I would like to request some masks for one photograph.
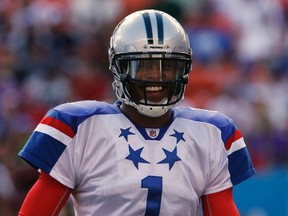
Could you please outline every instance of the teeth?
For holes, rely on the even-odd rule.
[[[146,91],[154,92],[159,91],[160,91],[164,88],[160,86],[148,86],[147,88],[146,86]]]

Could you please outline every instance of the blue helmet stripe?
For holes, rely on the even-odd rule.
[[[164,38],[163,23],[163,18],[161,13],[155,12],[157,24],[158,30],[158,42],[159,44],[163,44]]]
[[[146,31],[147,38],[148,44],[152,44],[154,43],[153,40],[152,28],[150,16],[149,16],[148,12],[146,12],[142,14],[144,20]]]

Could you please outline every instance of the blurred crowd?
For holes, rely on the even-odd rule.
[[[79,100],[105,100],[112,103],[115,99],[111,84],[113,77],[108,68],[107,50],[110,37],[115,26],[124,16],[136,10],[147,8],[159,9],[167,12],[180,21],[187,31],[193,51],[193,67],[187,88],[185,100],[179,105],[187,105],[199,108],[206,108],[220,111],[233,118],[244,136],[256,168],[261,169],[270,166],[288,164],[288,16],[288,1],[282,0],[124,0],[0,0],[0,215],[16,215],[27,191],[37,178],[37,172],[16,156],[18,152],[24,144],[38,123],[49,109],[61,103]]]

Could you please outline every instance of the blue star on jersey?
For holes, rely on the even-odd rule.
[[[137,170],[139,169],[139,163],[145,163],[150,164],[150,162],[141,157],[141,154],[144,148],[145,147],[140,148],[136,150],[133,149],[130,144],[128,144],[129,150],[129,154],[125,159],[132,161]],[[163,148],[162,148],[166,156],[167,157],[162,160],[156,164],[169,164],[169,170],[171,170],[174,165],[177,161],[181,161],[181,158],[178,157],[177,152],[177,148],[176,146],[172,152],[171,152]],[[131,127],[125,128],[127,129],[120,128],[121,132],[119,136],[117,137],[124,137],[127,142],[128,142],[128,137],[131,135],[135,135],[135,133],[131,132]],[[185,142],[187,142],[186,141],[183,136],[184,136],[184,132],[179,132],[173,128],[174,132],[174,133],[169,135],[176,138],[176,144],[178,144],[181,140]]]
[[[137,169],[138,169],[138,164],[141,163],[150,163],[144,159],[140,156],[142,151],[144,147],[143,147],[139,149],[135,150],[129,145],[129,152],[130,152],[128,156],[125,159],[131,160],[134,164]]]
[[[157,163],[159,164],[163,164],[168,163],[169,165],[169,169],[170,171],[173,166],[174,166],[175,162],[180,161],[182,160],[177,156],[177,148],[176,146],[172,152],[171,152],[163,148],[162,148],[165,154],[166,154],[166,158],[159,162]]]
[[[128,136],[131,135],[136,135],[134,133],[130,131],[131,127],[124,129],[120,128],[121,132],[122,133],[118,136],[121,137],[123,136],[127,142],[128,140]]]
[[[175,133],[170,135],[171,136],[176,138],[176,143],[177,145],[179,141],[182,140],[185,142],[185,140],[183,136],[184,134],[184,132],[182,132],[182,133],[177,131],[174,129],[173,129]]]

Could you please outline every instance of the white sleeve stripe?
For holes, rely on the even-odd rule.
[[[247,146],[246,145],[243,138],[241,138],[239,139],[232,143],[232,144],[229,150],[227,151],[228,155],[232,154],[232,153],[237,151],[238,150],[243,148]]]
[[[40,123],[36,128],[34,131],[40,132],[48,135],[52,137],[65,145],[66,145],[73,139],[68,136],[60,131],[48,125]]]

